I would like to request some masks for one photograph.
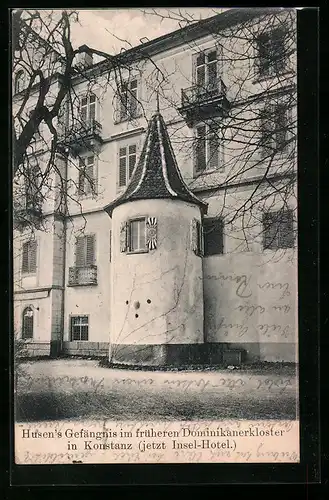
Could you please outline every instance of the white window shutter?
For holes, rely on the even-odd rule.
[[[93,235],[90,235],[86,236],[86,266],[89,266],[94,265],[95,261],[95,236]]]
[[[81,237],[77,237],[76,240],[76,253],[75,255],[76,267],[82,267],[85,265],[84,252],[84,238],[83,236]]]
[[[30,248],[30,272],[35,272],[36,270],[36,258],[37,246],[37,242],[35,241],[31,241]]]
[[[201,223],[197,223],[199,224],[199,254],[202,258],[204,255],[204,231],[203,226]]]
[[[146,223],[146,245],[149,250],[153,250],[157,248],[157,219],[154,217],[148,217]]]
[[[120,228],[120,252],[125,252],[127,251],[128,235],[128,226],[127,222],[122,222]]]
[[[197,223],[198,223],[197,219],[192,219],[190,229],[190,240],[191,250],[196,254],[198,254],[198,232]]]

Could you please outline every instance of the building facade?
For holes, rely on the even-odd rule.
[[[14,231],[14,318],[17,335],[25,339],[30,355],[61,355],[109,356],[115,362],[162,364],[188,362],[222,363],[223,353],[234,352],[247,362],[262,361],[297,362],[297,238],[296,201],[297,197],[295,12],[290,10],[231,9],[226,12],[128,50],[104,62],[93,64],[87,54],[83,68],[73,79],[74,98],[67,102],[58,124],[60,138],[55,159],[56,167],[42,197],[42,229]],[[151,127],[161,127],[161,133],[149,145],[148,155],[151,159],[163,137],[167,137],[160,152],[164,166],[172,162],[192,198],[177,200],[177,195],[161,196],[161,187],[171,167],[163,167],[160,180],[152,161],[144,174],[152,190],[137,200],[127,198],[124,204],[115,204],[131,192],[147,146]],[[38,168],[44,172],[42,143],[47,143],[47,130],[40,130],[43,140],[36,143],[30,158],[38,158]],[[19,102],[22,74],[17,73],[14,88]],[[122,222],[131,224],[123,237]]]

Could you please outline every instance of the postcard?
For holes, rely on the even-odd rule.
[[[13,269],[15,356],[15,464],[130,463],[300,463],[298,367],[297,101],[296,8],[191,8],[119,9],[82,10],[16,10],[12,12],[13,70]]]

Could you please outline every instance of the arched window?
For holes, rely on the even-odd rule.
[[[31,307],[26,307],[23,312],[22,325],[22,338],[24,339],[28,339],[33,338],[33,311]]]
[[[17,93],[21,92],[24,88],[25,79],[24,72],[23,70],[19,70],[16,75],[15,80],[15,93]]]

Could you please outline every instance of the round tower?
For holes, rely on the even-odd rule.
[[[202,345],[204,341],[203,325],[202,216],[207,211],[207,204],[198,199],[189,189],[183,180],[178,167],[163,118],[158,111],[150,120],[143,148],[129,183],[124,193],[104,208],[112,219],[112,252],[110,358],[111,362],[147,365],[187,364],[195,362],[202,354]]]

